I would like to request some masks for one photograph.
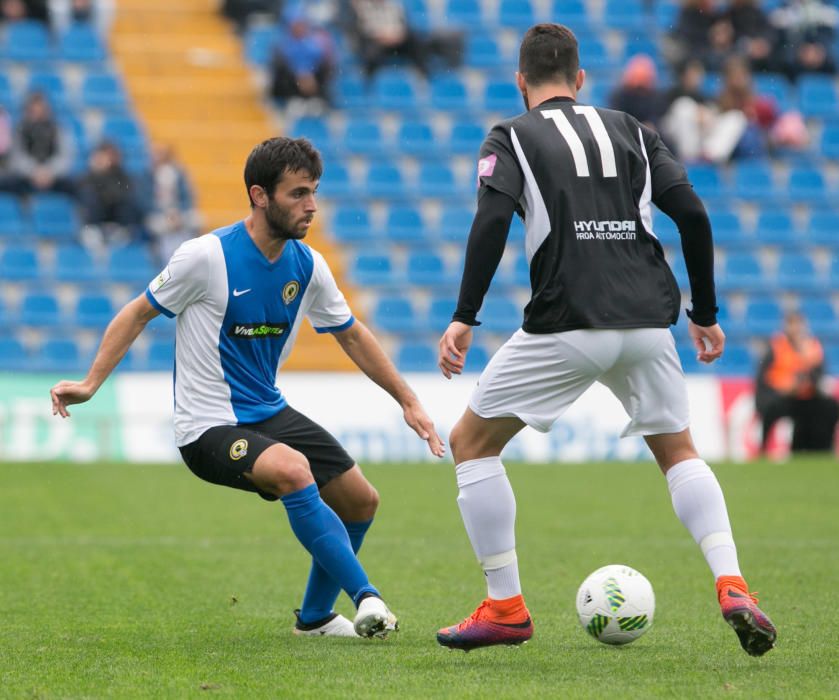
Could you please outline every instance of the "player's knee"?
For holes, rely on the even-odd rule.
[[[303,454],[284,445],[275,445],[260,456],[254,466],[252,477],[253,481],[263,490],[274,495],[282,496],[300,490],[314,483],[308,460]]]
[[[358,504],[358,514],[360,520],[370,520],[374,517],[379,505],[380,499],[378,492],[372,485],[369,485],[367,492]]]

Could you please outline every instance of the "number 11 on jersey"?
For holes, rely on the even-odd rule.
[[[604,177],[617,177],[616,161],[613,145],[600,116],[594,107],[574,105],[573,109],[575,113],[583,116],[588,123],[599,149]],[[578,177],[590,177],[589,167],[582,141],[563,111],[558,108],[541,112],[544,118],[553,120],[558,130],[568,145],[574,161]]]

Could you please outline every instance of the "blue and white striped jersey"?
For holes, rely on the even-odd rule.
[[[243,221],[183,243],[173,255],[166,268],[147,286],[146,297],[157,310],[169,317],[177,316],[176,359],[174,377],[176,445],[182,446],[194,441],[211,426],[256,423],[277,413],[287,404],[276,384],[276,373],[290,352],[303,316],[307,316],[317,332],[333,332],[349,328],[355,320],[323,256],[298,240],[288,240],[280,258],[271,264],[250,238]]]

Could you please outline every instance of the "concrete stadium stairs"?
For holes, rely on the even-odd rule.
[[[245,160],[254,144],[280,132],[243,57],[242,45],[229,24],[219,15],[215,0],[119,0],[111,37],[111,50],[128,91],[152,143],[170,143],[189,172],[207,231],[235,222],[248,214],[247,197],[242,177]],[[316,335],[305,321],[286,368],[302,370],[342,370],[354,367],[331,337]],[[339,257],[322,234],[317,221],[306,240],[325,255],[352,307],[351,293],[344,281]]]

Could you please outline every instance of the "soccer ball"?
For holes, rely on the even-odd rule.
[[[652,626],[655,606],[655,598],[651,584],[641,573],[625,565],[609,565],[596,570],[583,581],[577,593],[577,610],[582,627],[593,637],[603,643],[614,645],[628,644],[644,634]]]

